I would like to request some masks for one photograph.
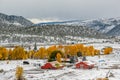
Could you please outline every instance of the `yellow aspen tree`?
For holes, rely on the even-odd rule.
[[[8,50],[4,47],[0,47],[0,53],[2,56],[2,60],[4,60],[8,59]]]
[[[9,49],[8,54],[8,59],[11,59],[12,51],[12,49]]]
[[[76,45],[72,46],[74,47],[74,55],[77,56],[78,49]]]
[[[104,53],[105,54],[109,54],[109,52],[108,48],[104,48],[103,54]]]
[[[16,46],[13,50],[12,55],[12,59],[26,59],[27,58],[24,48],[19,46]]]
[[[0,61],[2,59],[2,55],[0,53]]]
[[[16,68],[16,74],[15,72],[16,78],[16,80],[23,80],[23,68],[19,66]]]
[[[54,46],[51,46],[47,48],[47,53],[49,57],[53,51],[57,50],[57,49],[56,45],[52,45]]]
[[[76,56],[77,54],[77,47],[74,45],[69,45],[69,52],[71,56]]]
[[[112,53],[113,49],[114,48],[109,47],[109,53]]]
[[[80,47],[80,51],[82,54],[83,56],[84,52],[84,47],[86,47],[82,44],[80,44],[79,47]]]
[[[91,56],[94,56],[94,47],[93,46],[89,46],[89,51],[90,49]]]
[[[82,44],[76,44],[77,48],[79,52],[82,52],[84,45]]]
[[[83,49],[83,56],[86,56],[87,47],[85,46]]]
[[[77,44],[77,46],[78,52],[84,53],[83,52],[84,45],[82,44]]]
[[[111,47],[107,47],[106,49],[105,47],[103,53],[106,54],[110,54],[111,53],[113,49]]]
[[[47,53],[46,49],[43,47],[41,47],[38,52],[40,59],[46,58],[48,56]]]
[[[86,47],[86,56],[91,56],[90,50],[89,47]]]
[[[57,60],[57,61],[61,63],[61,54],[59,53],[58,52],[56,56]]]
[[[97,50],[96,48],[94,51],[95,56],[96,55],[98,55]]]
[[[33,50],[31,50],[27,53],[29,54],[29,58],[31,58],[32,59],[35,53],[35,51]]]
[[[33,56],[34,59],[39,59],[38,54],[38,52],[35,52]]]

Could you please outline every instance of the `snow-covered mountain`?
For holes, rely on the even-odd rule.
[[[78,20],[64,21],[48,22],[44,23],[34,24],[28,20],[21,16],[8,15],[0,13],[0,41],[16,42],[20,42],[18,41],[23,40],[23,42],[31,42],[36,41],[37,43],[41,39],[37,37],[34,37],[31,35],[42,36],[44,38],[40,38],[42,39],[41,42],[45,41],[44,35],[45,36],[51,36],[55,38],[59,38],[61,39],[57,41],[61,41],[67,38],[64,36],[74,36],[81,37],[98,38],[110,38],[104,34],[110,35],[115,35],[119,36],[120,34],[120,18],[101,19],[93,20],[88,20],[84,21]],[[15,34],[24,35],[30,35],[32,36],[31,37],[27,37],[17,36],[16,38]],[[8,35],[10,36],[5,36]],[[46,41],[48,41],[47,39]]]
[[[120,23],[119,25],[115,25],[117,26],[115,27],[108,32],[107,34],[109,35],[120,36]]]
[[[8,25],[15,25],[15,26],[31,26],[33,23],[21,16],[15,16],[15,15],[6,15],[6,14],[0,13],[0,27],[3,26],[6,24],[7,27]],[[4,25],[3,25],[4,24]]]
[[[98,31],[102,32],[103,33],[107,33],[105,34],[111,33],[112,29],[113,29],[119,25],[120,23],[120,18],[111,18],[107,19],[103,19],[89,20],[80,22],[80,24],[86,26],[96,29]],[[115,35],[117,33],[116,31]],[[112,35],[114,35],[113,33]]]
[[[62,25],[74,25],[79,26],[77,25],[85,26],[89,27],[98,31],[99,32],[109,35],[119,36],[118,35],[120,36],[120,29],[118,29],[120,26],[120,18],[110,18],[108,19],[101,19],[87,20],[82,21],[80,20],[65,21],[57,22],[50,22],[35,24],[35,26],[46,25],[59,25],[57,24]]]

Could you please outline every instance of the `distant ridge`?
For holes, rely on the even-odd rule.
[[[117,18],[113,18],[103,19],[105,18],[101,19],[87,20],[81,21],[83,20],[74,20],[68,21],[54,22],[48,22],[44,23],[34,24],[34,26],[49,25],[69,25],[80,26],[84,26],[94,29],[99,32],[102,33],[103,33],[110,36],[120,36],[120,32],[119,34],[120,30],[119,28],[120,26],[120,19],[118,16]]]
[[[9,15],[5,15],[7,14],[0,13],[0,22],[3,23],[16,25],[23,26],[31,26],[33,23],[25,18],[21,16]]]

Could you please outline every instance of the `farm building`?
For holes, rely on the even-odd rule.
[[[77,67],[75,68],[87,69],[92,69],[94,67],[94,63],[93,63],[89,61],[82,61],[80,62],[75,65]]]
[[[56,61],[52,61],[54,62],[48,62],[42,66],[41,65],[41,69],[58,69],[63,68],[63,65],[60,63]]]

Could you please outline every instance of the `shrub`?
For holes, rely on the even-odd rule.
[[[23,68],[19,66],[16,68],[16,74],[15,72],[16,78],[16,80],[24,80],[23,75]]]

